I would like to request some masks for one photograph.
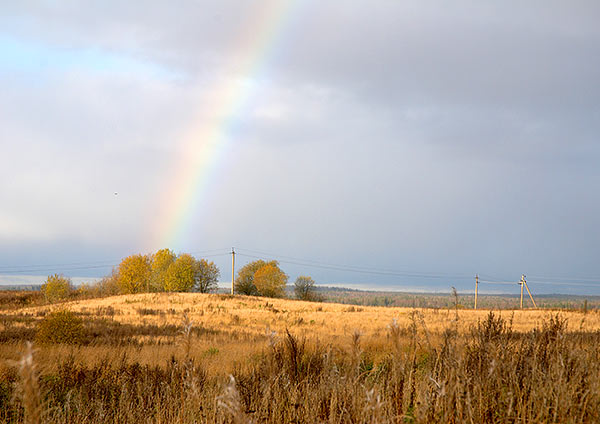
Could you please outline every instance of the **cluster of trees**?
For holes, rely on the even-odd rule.
[[[205,293],[216,290],[220,271],[215,264],[204,259],[197,259],[186,253],[176,255],[168,249],[162,249],[151,255],[136,254],[124,258],[118,266],[110,275],[93,285],[83,285],[76,290],[69,278],[56,274],[48,277],[42,287],[42,292],[46,300],[50,303],[67,299],[74,296],[92,297],[145,292],[174,292],[193,291]]]
[[[90,297],[147,292],[181,292],[192,291],[206,293],[217,289],[220,272],[215,264],[204,259],[197,259],[186,253],[175,255],[170,249],[162,249],[153,254],[147,255],[136,254],[126,257],[110,275],[93,285],[84,285],[76,290],[69,279],[61,275],[49,276],[41,289],[48,303],[67,299],[77,294],[86,297]],[[245,265],[238,272],[235,281],[235,292],[239,294],[270,297],[285,297],[289,277],[281,269],[277,261],[256,260]],[[322,301],[321,297],[316,292],[314,280],[307,276],[300,276],[295,280],[294,293],[296,298],[309,301]]]
[[[178,292],[193,291],[206,293],[216,289],[220,271],[215,264],[204,259],[197,259],[186,253],[175,255],[170,249],[162,249],[151,255],[131,255],[122,260],[113,276],[121,293],[158,292],[164,291],[169,292]]]
[[[280,268],[278,262],[274,260],[270,261],[257,260],[247,264],[239,270],[236,278],[234,287],[236,293],[240,294],[271,297],[285,297],[285,289],[288,282],[288,277]],[[314,281],[311,277],[305,276],[301,276],[296,279],[294,286],[295,297],[301,300],[316,301],[323,300],[317,295]]]

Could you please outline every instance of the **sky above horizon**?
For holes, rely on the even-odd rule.
[[[600,4],[594,1],[458,2],[380,1],[281,1],[81,2],[72,0],[4,2],[0,21],[0,274],[103,276],[125,255],[151,252],[164,247],[214,260],[221,269],[221,281],[230,279],[230,248],[236,246],[238,267],[258,257],[279,259],[291,279],[309,273],[319,284],[435,291],[447,289],[472,290],[477,272],[484,280],[515,283],[525,273],[534,293],[600,294],[600,99]],[[517,294],[519,287],[499,284],[487,289]]]

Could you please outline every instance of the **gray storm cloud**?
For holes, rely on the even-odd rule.
[[[599,276],[599,200],[600,60],[600,7],[594,2],[485,3],[464,1],[452,4],[412,2],[304,2],[289,8],[257,75],[238,75],[237,59],[244,56],[239,38],[258,8],[275,4],[238,1],[161,3],[107,2],[94,6],[73,2],[15,2],[5,5],[0,20],[0,89],[1,162],[0,177],[0,253],[5,265],[103,259],[141,250],[161,201],[169,197],[187,129],[211,124],[213,117],[202,113],[205,97],[218,81],[245,81],[254,87],[227,134],[228,144],[218,168],[209,176],[211,188],[193,201],[194,213],[176,250],[193,251],[237,245],[332,263],[466,275],[483,272],[506,279],[525,273],[565,277]],[[420,280],[307,268],[289,264],[289,273],[311,273],[320,281],[385,286],[470,287],[470,281]]]

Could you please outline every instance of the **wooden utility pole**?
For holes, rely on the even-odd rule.
[[[475,311],[477,308],[478,289],[478,275],[476,275],[475,280],[475,291],[474,306]]]
[[[234,290],[235,266],[235,252],[233,246],[231,251],[232,257],[232,263],[231,282],[231,292],[232,296],[234,294]]]
[[[523,282],[528,293],[533,304],[534,308],[538,309],[536,304],[528,287],[527,283],[525,279],[525,276],[523,276]]]
[[[525,282],[525,277],[523,274],[519,283],[520,285],[520,308],[523,309],[523,290]]]

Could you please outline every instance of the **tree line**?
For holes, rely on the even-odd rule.
[[[167,248],[148,255],[136,254],[124,258],[111,274],[94,284],[84,284],[76,290],[69,278],[56,274],[48,277],[42,287],[42,291],[47,301],[52,302],[66,299],[79,294],[85,297],[90,297],[149,292],[190,292],[209,293],[217,290],[220,271],[214,262],[203,259],[197,259],[188,253],[176,254]],[[277,261],[256,260],[247,264],[238,270],[234,285],[236,294],[271,297],[285,297],[289,277],[281,269]],[[314,280],[307,276],[300,276],[295,280],[294,293],[296,298],[309,301],[322,301],[316,291]]]

